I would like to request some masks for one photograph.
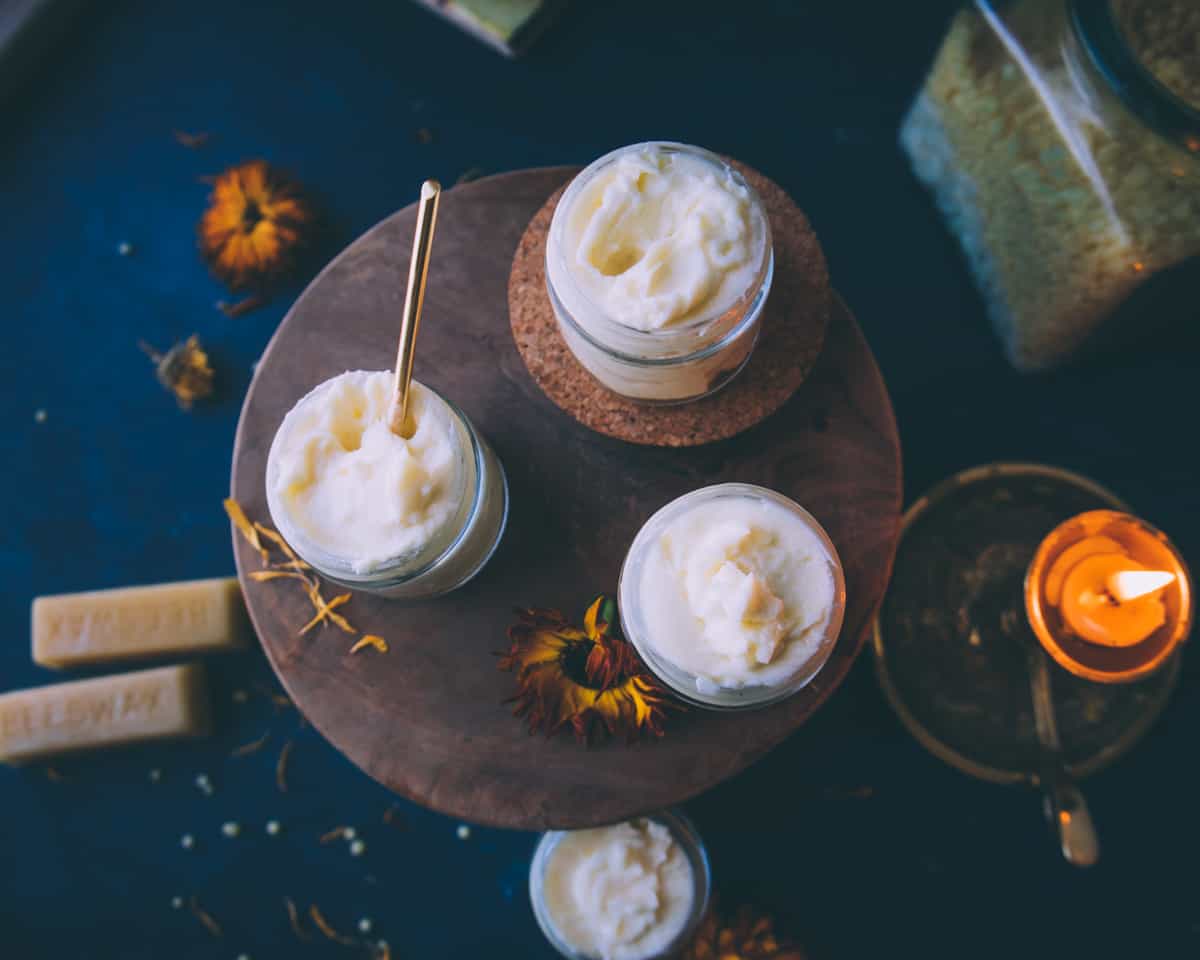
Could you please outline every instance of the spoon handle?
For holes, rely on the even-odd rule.
[[[1099,859],[1100,845],[1086,801],[1082,793],[1066,771],[1061,757],[1048,660],[1040,646],[1035,642],[1030,644],[1028,657],[1031,689],[1036,731],[1041,748],[1041,772],[1038,779],[1045,795],[1045,812],[1057,831],[1063,856],[1072,865],[1082,867],[1093,866]]]
[[[411,438],[413,426],[408,412],[415,346],[423,305],[429,262],[441,188],[436,180],[428,180],[423,183],[420,194],[414,240],[410,263],[395,370],[393,391],[388,416],[390,429],[400,437]]]

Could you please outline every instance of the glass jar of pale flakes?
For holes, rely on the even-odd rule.
[[[1090,341],[1104,341],[1128,323],[1130,297],[1155,277],[1170,281],[1170,289],[1194,289],[1200,255],[1200,1],[1187,0],[976,0],[957,14],[927,80],[903,124],[900,140],[918,176],[930,189],[963,250],[1012,361],[1022,370],[1053,366]]]

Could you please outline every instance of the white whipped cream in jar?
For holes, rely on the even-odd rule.
[[[670,502],[647,521],[631,545],[620,576],[619,609],[624,633],[659,680],[689,701],[718,708],[760,706],[792,694],[811,680],[828,659],[840,630],[845,604],[844,576],[834,545],[814,518],[793,501],[773,491],[749,484],[729,483],[702,488]]]
[[[500,539],[507,513],[507,489],[500,462],[466,417],[432,389],[413,381],[409,409],[416,428],[410,439],[397,436],[387,424],[393,386],[391,371],[350,371],[329,379],[300,399],[279,425],[268,457],[266,483],[269,509],[276,527],[297,553],[324,576],[340,584],[390,596],[412,598],[433,596],[458,587],[482,568]]]
[[[582,365],[605,386],[619,394],[643,402],[683,402],[709,394],[730,381],[748,360],[759,333],[761,311],[770,289],[774,262],[769,223],[760,199],[744,178],[721,158],[700,148],[665,142],[649,142],[622,148],[596,160],[571,182],[554,212],[547,243],[546,271],[549,296],[565,342]]]
[[[694,828],[680,814],[669,811],[600,828],[544,833],[531,864],[530,889],[536,918],[553,946],[571,960],[645,960],[672,955],[694,930],[707,908],[710,880],[707,858]]]

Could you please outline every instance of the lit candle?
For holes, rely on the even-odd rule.
[[[1051,532],[1040,545],[1026,580],[1026,604],[1031,624],[1041,643],[1057,662],[1078,675],[1107,682],[1130,680],[1157,669],[1187,636],[1192,618],[1191,581],[1179,552],[1162,533],[1135,517],[1114,511],[1096,510],[1073,517]]]

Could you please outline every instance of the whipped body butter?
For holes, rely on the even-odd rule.
[[[707,906],[710,879],[707,858],[697,835],[687,820],[672,811],[596,829],[544,833],[534,856],[529,880],[534,913],[546,937],[563,956],[577,960],[645,960],[672,955],[697,926]]]
[[[835,547],[815,519],[796,503],[773,491],[749,484],[725,483],[696,490],[662,507],[640,530],[627,554],[619,584],[619,608],[623,631],[655,676],[685,699],[706,707],[749,707],[779,700],[806,685],[827,661],[840,631],[845,602],[844,578]]]
[[[391,371],[352,371],[329,379],[302,398],[282,420],[268,456],[266,483],[269,509],[275,525],[294,550],[324,576],[342,585],[400,598],[423,598],[445,593],[463,584],[482,568],[500,540],[507,514],[507,486],[499,460],[464,415],[431,388],[412,382],[409,415],[416,429],[407,440],[392,432],[387,422],[394,381]]]
[[[761,312],[771,285],[774,264],[769,222],[759,197],[740,174],[714,153],[678,143],[650,142],[624,147],[593,162],[570,183],[555,209],[548,236],[546,260],[547,289],[563,338],[579,362],[604,386],[625,397],[646,402],[681,402],[707,395],[727,383],[746,364],[759,333]]]

